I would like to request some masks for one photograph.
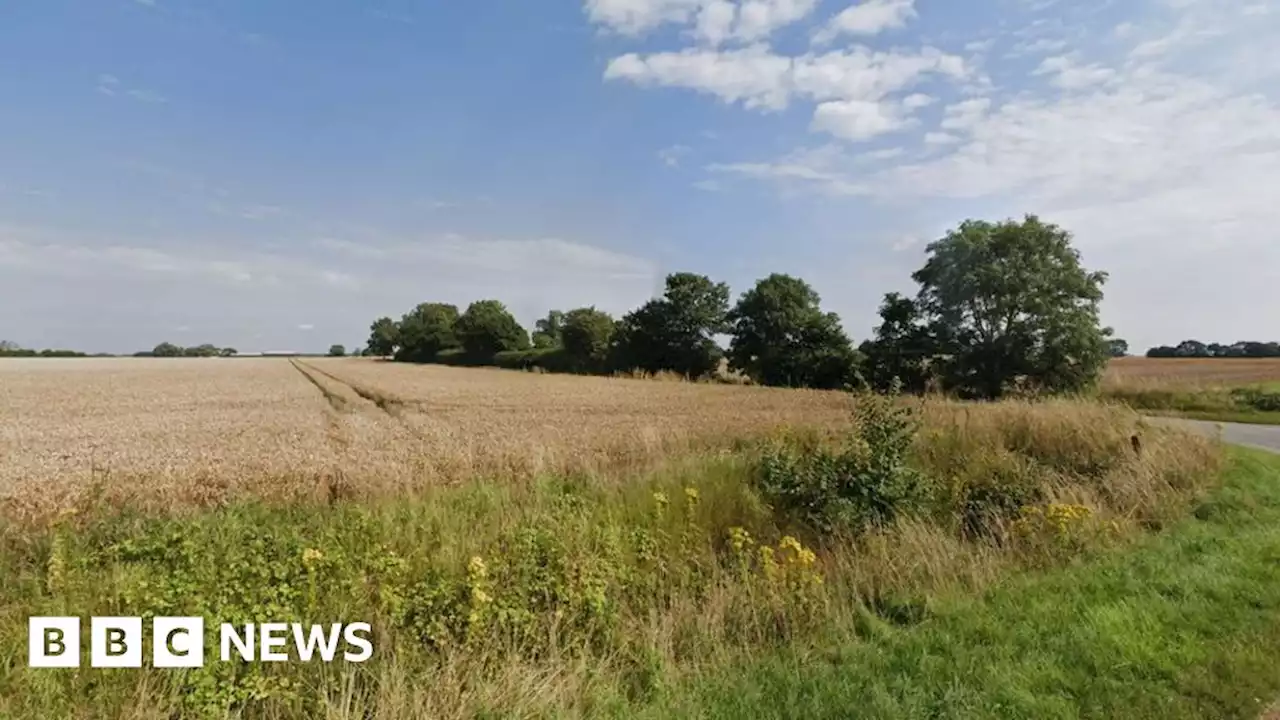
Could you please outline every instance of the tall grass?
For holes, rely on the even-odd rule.
[[[859,641],[893,625],[911,625],[928,617],[939,594],[984,588],[1015,571],[1072,562],[1178,518],[1219,473],[1220,451],[1208,441],[1146,427],[1131,411],[1081,402],[968,404],[929,400],[913,410],[920,425],[897,471],[918,476],[924,495],[902,512],[860,525],[820,527],[782,504],[767,477],[767,458],[790,457],[792,469],[826,456],[848,460],[802,476],[827,488],[849,488],[862,467],[880,467],[876,437],[888,411],[860,415],[843,427],[793,432],[675,458],[644,472],[549,473],[521,483],[499,475],[457,485],[417,486],[406,492],[283,502],[241,500],[184,514],[100,504],[87,497],[48,523],[21,522],[0,526],[0,647],[22,649],[28,615],[204,615],[211,623],[280,620],[374,623],[376,656],[365,665],[211,663],[200,669],[176,671],[30,670],[16,649],[0,658],[0,717],[472,717],[485,714],[629,714],[691,676],[772,649]]]

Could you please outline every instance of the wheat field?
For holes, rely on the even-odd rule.
[[[392,492],[485,476],[519,479],[551,472],[593,472],[645,465],[681,451],[713,449],[785,426],[828,426],[847,421],[849,401],[843,394],[609,378],[589,378],[436,366],[407,366],[362,359],[120,359],[63,360],[0,360],[0,497],[9,513],[42,514],[97,492],[107,501],[138,508],[206,506],[246,496],[285,500],[340,494],[359,496]]]
[[[1104,390],[1136,388],[1194,389],[1208,387],[1231,387],[1262,383],[1280,382],[1280,358],[1160,358],[1154,359],[1133,357],[1113,360],[1107,366],[1102,385]]]

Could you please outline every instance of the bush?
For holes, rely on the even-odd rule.
[[[1257,411],[1266,412],[1280,412],[1280,392],[1273,392],[1258,388],[1237,388],[1232,391],[1232,397],[1237,402]]]
[[[916,514],[923,509],[929,495],[926,478],[906,464],[917,427],[912,410],[898,406],[893,397],[869,395],[860,396],[855,411],[855,429],[836,448],[829,448],[813,442],[779,444],[763,453],[755,474],[756,487],[777,512],[824,535],[845,532],[857,534],[873,527],[890,524],[900,517]]]

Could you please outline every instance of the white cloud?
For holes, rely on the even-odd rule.
[[[704,4],[704,0],[586,0],[585,8],[589,18],[592,22],[606,26],[620,33],[635,35],[646,32],[666,23],[688,23],[694,15]]]
[[[981,122],[991,105],[991,100],[987,98],[972,98],[946,106],[944,116],[940,124],[941,128],[947,130],[964,131],[972,128]]]
[[[907,125],[895,102],[886,101],[891,95],[909,89],[930,74],[959,79],[968,73],[962,58],[928,47],[914,53],[873,51],[865,47],[792,57],[775,54],[767,46],[759,45],[727,51],[697,49],[642,55],[631,53],[614,59],[605,70],[606,80],[625,80],[644,86],[682,87],[711,94],[728,103],[742,103],[745,108],[772,111],[785,109],[795,97],[818,103],[813,118],[813,128],[850,140],[863,140]],[[927,96],[912,94],[908,110],[924,106]]]
[[[691,27],[692,35],[701,42],[714,47],[726,42],[752,43],[767,38],[776,31],[808,17],[818,5],[818,0],[587,0],[584,7],[591,22],[626,35],[640,35],[666,24]]]
[[[814,35],[814,42],[820,44],[829,43],[841,35],[875,35],[887,30],[904,27],[909,21],[917,16],[913,0],[866,0],[848,7],[830,20],[825,27]]]
[[[644,56],[633,53],[617,57],[608,64],[604,76],[606,80],[627,80],[640,85],[654,85],[684,87],[712,94],[729,103],[741,102],[748,108],[778,110],[786,107],[790,97],[789,81],[792,68],[792,59],[774,54],[765,46],[759,45],[725,52],[699,49],[660,53]]]
[[[925,94],[920,93],[916,93],[910,95],[903,99],[903,107],[909,110],[915,110],[930,106],[936,102],[935,98]]]
[[[1053,56],[1043,60],[1033,73],[1035,75],[1050,75],[1055,86],[1065,90],[1077,90],[1104,83],[1114,78],[1117,74],[1114,69],[1095,63],[1080,65],[1072,56]]]
[[[682,158],[692,150],[688,146],[677,144],[662,149],[658,151],[658,156],[662,163],[668,167],[679,167]]]
[[[894,106],[887,103],[869,101],[854,100],[850,101],[831,101],[819,104],[815,111],[812,127],[843,139],[855,141],[866,140],[885,133],[900,129],[909,125],[909,120],[900,115]]]
[[[297,324],[297,329],[301,331],[310,331],[315,328],[315,324]]]

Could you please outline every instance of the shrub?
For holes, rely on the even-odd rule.
[[[869,395],[860,396],[855,408],[855,427],[834,449],[815,443],[780,443],[764,452],[754,475],[757,488],[777,512],[822,534],[847,532],[857,534],[875,526],[888,525],[899,517],[914,514],[922,509],[929,493],[925,477],[906,464],[917,427],[913,411],[898,405],[893,397]]]
[[[1232,391],[1232,397],[1237,402],[1257,411],[1266,412],[1280,412],[1280,392],[1273,392],[1258,388],[1237,388]]]

